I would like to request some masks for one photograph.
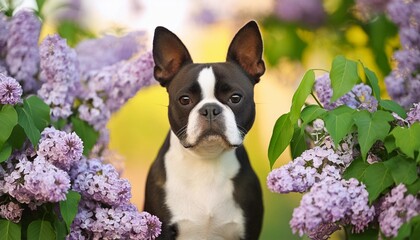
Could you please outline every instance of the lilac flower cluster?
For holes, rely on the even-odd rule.
[[[390,0],[356,0],[355,3],[355,7],[359,14],[363,21],[364,20],[368,20],[379,14],[384,12],[389,1]]]
[[[120,179],[116,170],[111,164],[104,164],[101,160],[95,159],[82,159],[82,161],[72,169],[70,173],[73,180],[73,190],[78,191],[82,196],[82,202],[79,206],[79,211],[72,225],[71,233],[68,239],[114,239],[118,238],[127,239],[153,239],[160,234],[161,222],[155,217],[145,212],[139,213],[135,206],[129,203],[131,196],[131,187],[128,181],[124,179]]]
[[[112,65],[124,60],[130,59],[131,57],[145,48],[141,41],[144,37],[144,32],[138,31],[137,32],[133,32],[121,37],[117,37],[110,35],[106,35],[99,39],[90,39],[80,42],[75,49],[76,50],[80,66],[80,72],[83,74],[95,70],[99,70],[104,67]],[[106,51],[98,51],[98,49],[106,49]]]
[[[33,12],[21,10],[14,15],[9,24],[8,29],[6,53],[7,51],[6,60],[7,68],[10,75],[20,82],[25,92],[30,93],[38,88],[39,86],[35,77],[38,72],[39,64],[38,42],[41,26],[40,20],[38,18]]]
[[[73,181],[73,190],[81,193],[85,197],[108,205],[115,206],[128,202],[131,197],[131,187],[128,180],[120,178],[118,173],[112,165],[108,164],[103,164],[101,160],[95,159],[83,159],[71,170],[71,174]]]
[[[368,205],[368,193],[365,188],[364,184],[353,178],[346,180],[338,180],[334,178],[328,177],[323,180],[314,184],[309,192],[303,196],[299,207],[294,209],[293,215],[290,224],[294,233],[298,232],[301,237],[305,233],[312,239],[325,239],[333,232],[338,229],[340,224],[348,224],[353,226],[353,232],[361,232],[373,219],[375,215],[375,208]]]
[[[74,164],[78,163],[82,156],[83,150],[83,144],[80,138],[74,133],[67,133],[63,131],[56,130],[56,129],[52,127],[50,128],[45,128],[41,134],[41,139],[39,144],[38,155],[44,158],[55,166],[63,170],[68,171]]]
[[[410,221],[410,219],[420,214],[420,201],[417,197],[410,194],[406,194],[407,190],[404,184],[400,184],[392,189],[388,194],[384,196],[381,203],[379,207],[379,211],[380,211],[378,219],[381,232],[387,237],[396,237],[398,233],[399,228],[406,222]]]
[[[365,109],[371,112],[373,112],[377,110],[378,103],[376,99],[372,94],[372,90],[369,86],[362,83],[355,85],[351,91],[344,95],[334,102],[331,103],[331,98],[333,94],[333,91],[331,87],[331,81],[328,74],[324,74],[316,79],[315,85],[314,89],[320,101],[325,109],[330,110],[342,105],[346,105],[354,109]]]
[[[40,45],[39,50],[41,58],[40,63],[41,72],[40,74],[40,78],[44,83],[38,93],[38,95],[51,107],[51,117],[55,120],[62,118],[66,118],[72,114],[71,108],[76,96],[77,88],[80,83],[77,58],[76,52],[67,46],[66,40],[62,39],[59,35],[55,34],[56,35],[47,36]]]
[[[66,172],[56,167],[47,161],[43,157],[38,156],[32,161],[29,160],[26,155],[21,154],[15,159],[9,159],[9,163],[12,161],[18,161],[11,168],[6,170],[2,179],[0,179],[0,188],[2,188],[0,191],[9,195],[21,203],[30,204],[34,206],[41,203],[48,202],[57,202],[66,199],[66,195],[70,187],[70,177]]]
[[[305,0],[276,0],[275,5],[275,13],[278,18],[284,21],[289,22],[300,23],[308,27],[318,27],[323,24],[326,19],[327,15],[323,7],[321,0],[313,0],[309,1]]]
[[[392,71],[390,75],[385,78],[386,87],[390,96],[401,105],[407,109],[411,107],[413,103],[420,102],[420,72],[419,74],[420,65],[420,1],[409,1],[391,0],[387,6],[387,12],[394,23],[398,26],[400,39],[402,47],[400,50],[395,52],[393,57],[397,63],[397,68]]]
[[[6,76],[1,73],[0,74],[0,104],[9,104],[14,105],[18,103],[22,102],[21,95],[22,97],[22,88],[21,86],[14,78]]]
[[[420,122],[420,102],[416,103],[414,103],[412,108],[408,111],[406,121],[410,124],[412,124],[416,122]]]
[[[19,222],[22,216],[23,208],[17,203],[12,202],[8,202],[8,203],[0,205],[0,217],[1,217],[16,223]]]
[[[97,239],[154,239],[160,234],[161,228],[161,223],[158,218],[146,212],[139,213],[136,207],[131,204],[122,205],[115,207],[102,207],[97,203],[86,201],[82,201],[79,206],[79,212],[73,222],[71,232],[67,239],[72,240]]]
[[[329,136],[326,136],[322,143],[317,143],[320,145],[304,151],[301,155],[285,165],[270,172],[267,178],[267,186],[271,191],[279,193],[299,192],[301,193],[306,192],[316,183],[321,181],[326,178],[341,179],[341,175],[353,159],[353,153],[354,141],[352,135],[348,135],[340,144],[337,148],[334,148],[334,144]]]

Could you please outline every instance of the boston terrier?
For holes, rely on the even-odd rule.
[[[262,194],[259,181],[251,166],[245,149],[242,144],[245,136],[253,124],[255,117],[255,108],[253,88],[265,71],[265,65],[262,59],[263,44],[257,23],[252,20],[239,30],[229,46],[226,62],[198,64],[194,63],[187,49],[176,35],[164,27],[156,27],[153,41],[154,77],[167,91],[169,96],[168,115],[171,128],[166,139],[149,171],[147,179],[144,210],[157,216],[162,222],[162,232],[159,239],[208,239],[212,240],[223,239],[258,239],[262,227],[263,209]]]

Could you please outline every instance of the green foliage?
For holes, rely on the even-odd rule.
[[[371,203],[378,198],[380,194],[394,183],[391,173],[390,169],[386,167],[384,163],[377,163],[369,165],[366,169],[366,172],[362,181],[366,186],[366,188],[369,194],[369,202]]]
[[[336,146],[337,146],[340,141],[350,132],[354,123],[352,116],[354,114],[355,110],[347,106],[343,105],[331,111],[327,112],[324,118],[325,123],[327,131],[329,132]]]
[[[20,240],[21,238],[21,226],[8,220],[0,219],[0,240]]]
[[[290,119],[292,123],[296,122],[298,119],[300,115],[303,106],[305,102],[307,97],[311,94],[313,86],[315,82],[315,77],[314,72],[313,70],[309,70],[304,76],[292,99],[292,105],[290,109]]]
[[[292,139],[294,130],[292,122],[290,120],[289,113],[287,114],[283,114],[276,122],[273,131],[268,150],[268,155],[270,162],[270,167],[272,167],[277,159],[280,155],[286,148],[289,144]]]
[[[301,155],[307,148],[307,146],[305,138],[305,133],[303,128],[301,128],[297,125],[295,125],[292,139],[290,143],[290,147],[292,158],[295,158]]]
[[[419,139],[420,133],[420,123],[416,123],[407,128],[399,127],[395,127],[391,133],[391,134],[395,139],[395,146],[397,147],[405,154],[409,157],[414,159],[414,156],[415,152],[420,152],[420,143]]]
[[[86,122],[76,117],[72,117],[71,120],[72,125],[73,123],[73,128],[76,133],[81,139],[83,142],[84,148],[83,153],[86,157],[88,155],[96,142],[99,136],[99,133],[92,128],[94,127],[91,126]]]
[[[30,240],[38,240],[55,239],[56,235],[54,230],[49,221],[41,220],[35,220],[29,224],[27,232],[27,239]]]
[[[395,102],[391,100],[380,100],[379,102],[379,106],[384,110],[385,110],[397,113],[401,118],[406,118],[407,116],[406,112],[405,111],[400,105]]]
[[[0,149],[1,149],[3,145],[7,140],[10,136],[12,132],[14,127],[17,123],[17,114],[15,110],[12,106],[8,105],[4,105],[0,110]]]
[[[342,56],[338,56],[334,58],[330,74],[331,84],[333,91],[333,95],[331,98],[331,102],[335,101],[348,92],[352,89],[355,84],[359,81],[359,77],[357,73],[357,62],[349,60]]]
[[[301,118],[303,122],[303,124],[307,124],[318,118],[319,118],[324,114],[328,112],[325,109],[318,105],[309,105],[302,110],[301,114]]]
[[[78,211],[78,205],[81,198],[81,195],[78,193],[73,191],[69,191],[66,197],[66,200],[59,203],[61,216],[66,224],[67,230],[70,231],[70,227]]]

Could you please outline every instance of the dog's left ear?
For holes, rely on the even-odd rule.
[[[254,84],[258,83],[261,77],[265,71],[265,65],[263,59],[262,61],[263,45],[262,39],[257,23],[254,21],[249,21],[245,26],[240,29],[233,39],[229,47],[227,55],[227,62],[233,62],[239,64],[246,73],[255,81]]]

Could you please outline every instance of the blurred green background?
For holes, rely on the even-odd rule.
[[[289,110],[292,95],[305,71],[309,69],[329,69],[333,57],[340,54],[355,60],[360,60],[377,74],[380,79],[388,74],[393,64],[391,60],[392,53],[399,45],[397,30],[379,8],[369,8],[358,3],[367,1],[339,0],[229,0],[218,1],[198,0],[59,0],[47,1],[40,14],[44,21],[41,39],[50,33],[59,32],[73,46],[83,39],[109,34],[120,35],[136,30],[144,30],[146,34],[145,46],[150,50],[154,28],[159,25],[165,26],[177,34],[187,47],[195,62],[217,62],[224,61],[229,43],[238,29],[251,19],[257,20],[262,32],[265,49],[264,57],[268,70],[254,90],[257,114],[254,126],[247,136],[245,142],[252,164],[260,179],[264,192],[265,216],[261,239],[301,239],[292,233],[289,224],[293,209],[299,205],[301,194],[276,194],[269,192],[266,186],[266,177],[270,170],[267,154],[268,146],[274,124],[278,117]],[[145,180],[149,168],[169,129],[167,118],[167,95],[164,88],[156,85],[141,90],[116,113],[112,117],[108,125],[110,132],[110,149],[126,161],[113,161],[124,166],[123,174],[132,184],[133,201],[141,210],[143,205]],[[273,167],[278,167],[291,160],[289,152],[285,151]],[[60,12],[66,9],[77,13],[77,18],[60,18]],[[43,3],[43,0],[25,0],[23,6],[36,6],[35,2]],[[342,231],[333,234],[332,239],[344,239]],[[317,71],[320,75],[325,72]]]

